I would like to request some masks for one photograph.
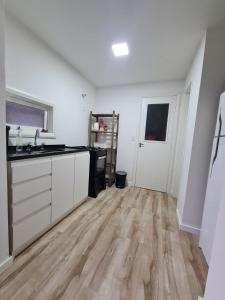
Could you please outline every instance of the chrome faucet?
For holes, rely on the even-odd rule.
[[[36,129],[34,140],[34,146],[37,146],[37,138],[41,137],[40,136],[39,129]]]

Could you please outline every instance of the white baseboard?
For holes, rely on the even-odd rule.
[[[180,214],[178,208],[176,209],[177,221],[180,227],[181,221],[181,219]]]
[[[203,300],[205,298],[199,297],[198,296],[198,300]]]
[[[128,185],[129,187],[133,187],[134,185],[132,181],[128,181]]]
[[[13,262],[13,257],[11,256],[9,257],[4,261],[0,264],[0,274],[2,272],[10,266]]]
[[[182,223],[181,220],[181,219],[178,209],[176,211],[177,216],[177,220],[179,225],[180,230],[181,230],[191,233],[195,235],[200,235],[200,228],[195,227],[187,224]]]
[[[187,232],[191,233],[195,235],[200,235],[200,228],[199,228],[185,224],[180,224],[180,229]]]

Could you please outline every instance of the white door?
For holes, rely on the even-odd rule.
[[[220,200],[223,196],[222,194],[225,181],[225,116],[225,93],[221,98],[218,114],[217,123],[216,127],[211,160],[208,179],[202,222],[200,238],[199,244],[204,254],[208,264],[210,263],[213,244],[214,240],[214,236],[216,228],[217,219],[219,210]]]
[[[88,195],[89,175],[90,156],[89,152],[83,152],[75,155],[75,177],[74,194],[74,198],[75,204],[77,204],[85,199]]]
[[[136,186],[149,189],[163,192],[167,192],[167,187],[171,158],[171,148],[174,136],[173,129],[176,105],[176,97],[157,97],[153,98],[143,99],[141,117],[139,139],[138,157],[137,161],[136,176]]]
[[[206,193],[203,217],[199,244],[203,252],[205,257],[208,264],[210,263],[211,255],[213,244],[216,225],[219,209],[221,195],[225,181],[225,137],[221,137],[219,141],[219,145],[217,145],[218,138],[214,138],[214,142],[213,147],[212,156]]]
[[[60,155],[52,158],[52,222],[57,221],[61,217],[74,206],[74,165],[75,155]]]

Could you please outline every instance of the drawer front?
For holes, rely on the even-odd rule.
[[[25,219],[19,223],[15,225],[13,225],[13,251],[17,250],[18,248],[22,246],[50,225],[51,213],[51,208],[50,206]]]
[[[33,196],[43,192],[51,189],[51,176],[49,175],[47,176],[42,177],[29,181],[12,185],[12,202],[15,203],[29,198]]]
[[[18,221],[43,208],[51,204],[51,192],[50,190],[40,194],[27,199],[28,200],[23,201],[13,205],[13,210],[12,208],[13,214],[13,223],[17,222]]]
[[[39,177],[46,175],[51,174],[51,159],[49,158],[37,158],[39,159],[35,159],[17,162],[12,162],[11,165],[11,170],[12,182],[13,184]]]

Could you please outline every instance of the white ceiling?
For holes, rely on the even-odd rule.
[[[14,15],[61,55],[96,86],[104,86],[166,80],[181,79],[185,78],[192,59],[203,34],[204,29],[213,26],[222,21],[225,16],[225,0],[102,0],[7,0],[7,11]],[[111,50],[111,45],[118,42],[128,42],[131,54],[127,57],[115,58]]]

